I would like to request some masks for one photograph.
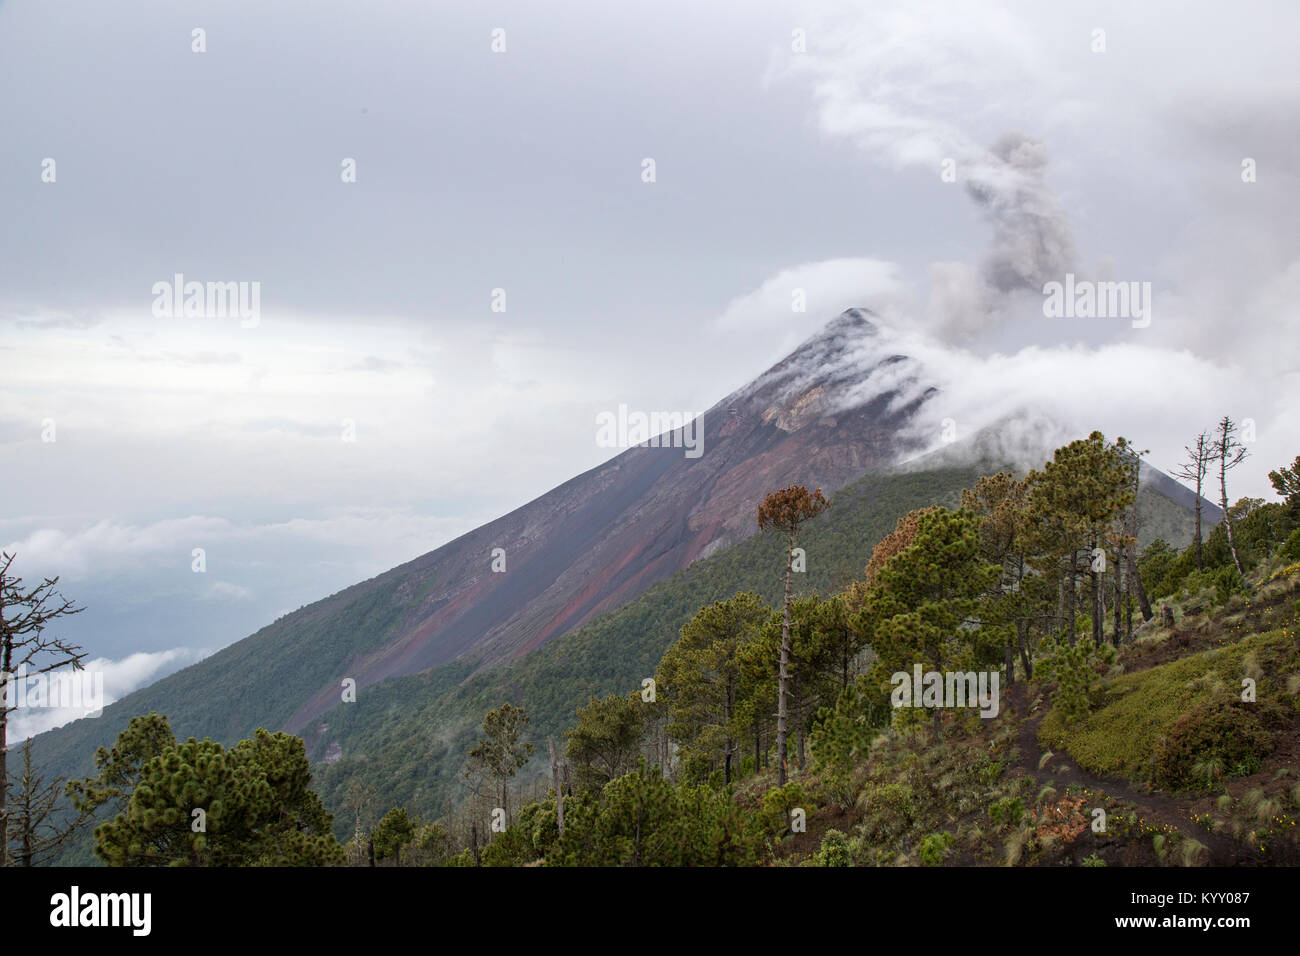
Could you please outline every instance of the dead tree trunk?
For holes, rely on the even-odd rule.
[[[1021,660],[1026,682],[1032,679],[1033,674],[1032,667],[1032,660],[1029,649],[1029,623],[1023,620],[1017,620],[1018,641]]]
[[[556,799],[557,827],[559,837],[563,837],[564,829],[564,816],[563,795],[553,739],[548,737],[548,747],[551,766],[551,770]]]
[[[787,781],[787,701],[789,674],[788,669],[790,653],[790,593],[793,553],[792,547],[788,553],[784,584],[784,595],[782,633],[779,662],[779,678],[777,724],[777,742],[778,786],[783,787]]]
[[[1244,574],[1244,570],[1236,549],[1233,525],[1229,509],[1226,488],[1226,469],[1221,464],[1220,473],[1221,495],[1221,508],[1223,512],[1223,519],[1226,530],[1226,534],[1234,564],[1239,574]]]
[[[1238,574],[1244,575],[1244,568],[1238,554],[1235,544],[1234,530],[1226,490],[1226,472],[1240,463],[1247,454],[1246,448],[1234,437],[1237,427],[1226,415],[1219,425],[1216,455],[1219,465],[1220,493],[1220,501],[1227,538],[1234,564]]]
[[[803,700],[799,693],[798,680],[796,676],[795,685],[796,725],[797,749],[797,761],[800,772],[805,770],[805,737]]]
[[[1154,612],[1146,594],[1134,554],[1133,549],[1129,549],[1126,558],[1127,567],[1130,581],[1137,598],[1144,622],[1152,620],[1154,616]]]

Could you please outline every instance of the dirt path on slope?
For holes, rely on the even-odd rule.
[[[1039,725],[1046,711],[1045,704],[1035,716],[1028,713],[1027,685],[1022,682],[1014,685],[1010,694],[1010,701],[1017,717],[1025,717],[1018,731],[1019,760],[1014,763],[1033,779],[1049,778],[1062,790],[1069,784],[1082,785],[1132,805],[1146,821],[1171,826],[1207,846],[1209,853],[1208,866],[1258,865],[1260,861],[1248,848],[1227,836],[1196,826],[1190,819],[1194,807],[1204,796],[1177,797],[1147,792],[1118,777],[1099,777],[1078,767],[1072,756],[1067,753],[1054,754],[1047,768],[1039,770],[1042,751],[1038,741]]]

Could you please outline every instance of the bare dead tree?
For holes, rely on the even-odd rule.
[[[79,646],[46,634],[46,628],[53,622],[84,610],[63,597],[56,588],[58,578],[44,578],[41,583],[27,590],[21,578],[9,573],[16,556],[0,552],[0,703],[0,792],[0,863],[10,865],[10,834],[8,804],[9,781],[7,764],[9,717],[19,707],[10,694],[15,679],[47,673],[67,666],[81,671],[87,652]]]
[[[1220,490],[1220,504],[1226,529],[1227,538],[1234,564],[1239,574],[1245,574],[1235,544],[1234,532],[1230,513],[1226,488],[1226,473],[1241,463],[1248,454],[1248,450],[1236,437],[1238,425],[1225,415],[1218,425],[1214,441],[1214,460],[1218,462]]]
[[[29,867],[47,863],[59,853],[77,830],[94,815],[85,811],[73,817],[67,817],[59,813],[59,804],[66,782],[62,777],[46,785],[43,776],[36,771],[32,762],[32,739],[28,737],[23,748],[23,771],[10,804],[10,834],[17,851],[11,850],[10,855],[17,865]]]
[[[1195,516],[1195,533],[1194,540],[1197,571],[1203,570],[1203,546],[1202,523],[1203,484],[1211,461],[1215,459],[1215,445],[1208,432],[1202,431],[1196,438],[1193,444],[1185,446],[1187,458],[1170,473],[1175,477],[1190,482],[1195,490],[1194,512]]]

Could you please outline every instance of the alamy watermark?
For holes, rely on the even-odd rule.
[[[893,708],[910,707],[941,708],[979,707],[981,717],[996,717],[999,711],[999,672],[941,672],[935,671],[923,672],[922,665],[917,663],[912,673],[896,672],[891,676],[891,683],[895,685],[890,697]]]
[[[147,892],[114,893],[106,892],[81,892],[79,886],[73,884],[68,893],[56,893],[51,898],[50,925],[57,928],[96,927],[129,927],[135,937],[148,936],[151,930],[151,894]]]
[[[602,448],[626,448],[636,446],[685,448],[685,458],[699,458],[703,452],[703,421],[701,413],[681,412],[629,412],[627,404],[619,404],[617,413],[605,410],[596,415],[596,445]]]
[[[153,284],[151,291],[154,296],[152,311],[155,318],[215,318],[238,317],[242,328],[254,328],[260,323],[260,281],[201,282],[185,280],[183,273],[176,273],[171,281],[162,280]]]
[[[1147,328],[1151,323],[1152,292],[1150,282],[1098,282],[1090,280],[1076,280],[1074,273],[1067,273],[1064,282],[1050,281],[1043,286],[1043,314],[1050,318],[1131,318],[1133,328]]]
[[[15,673],[0,672],[0,686],[3,690],[6,706],[21,708],[48,708],[86,711],[84,716],[97,717],[102,715],[104,704],[104,675],[102,671],[81,670],[59,673],[45,673],[39,672],[28,674],[24,666]]]

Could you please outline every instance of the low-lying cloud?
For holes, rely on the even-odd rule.
[[[138,652],[116,660],[99,657],[85,661],[79,679],[93,675],[96,681],[102,676],[103,706],[108,705],[137,689],[201,660],[208,655],[209,651],[182,647],[152,653]],[[77,708],[40,706],[19,708],[9,716],[8,733],[11,747],[18,741],[44,732],[89,715],[86,710]],[[53,672],[51,676],[73,672],[69,669]]]

